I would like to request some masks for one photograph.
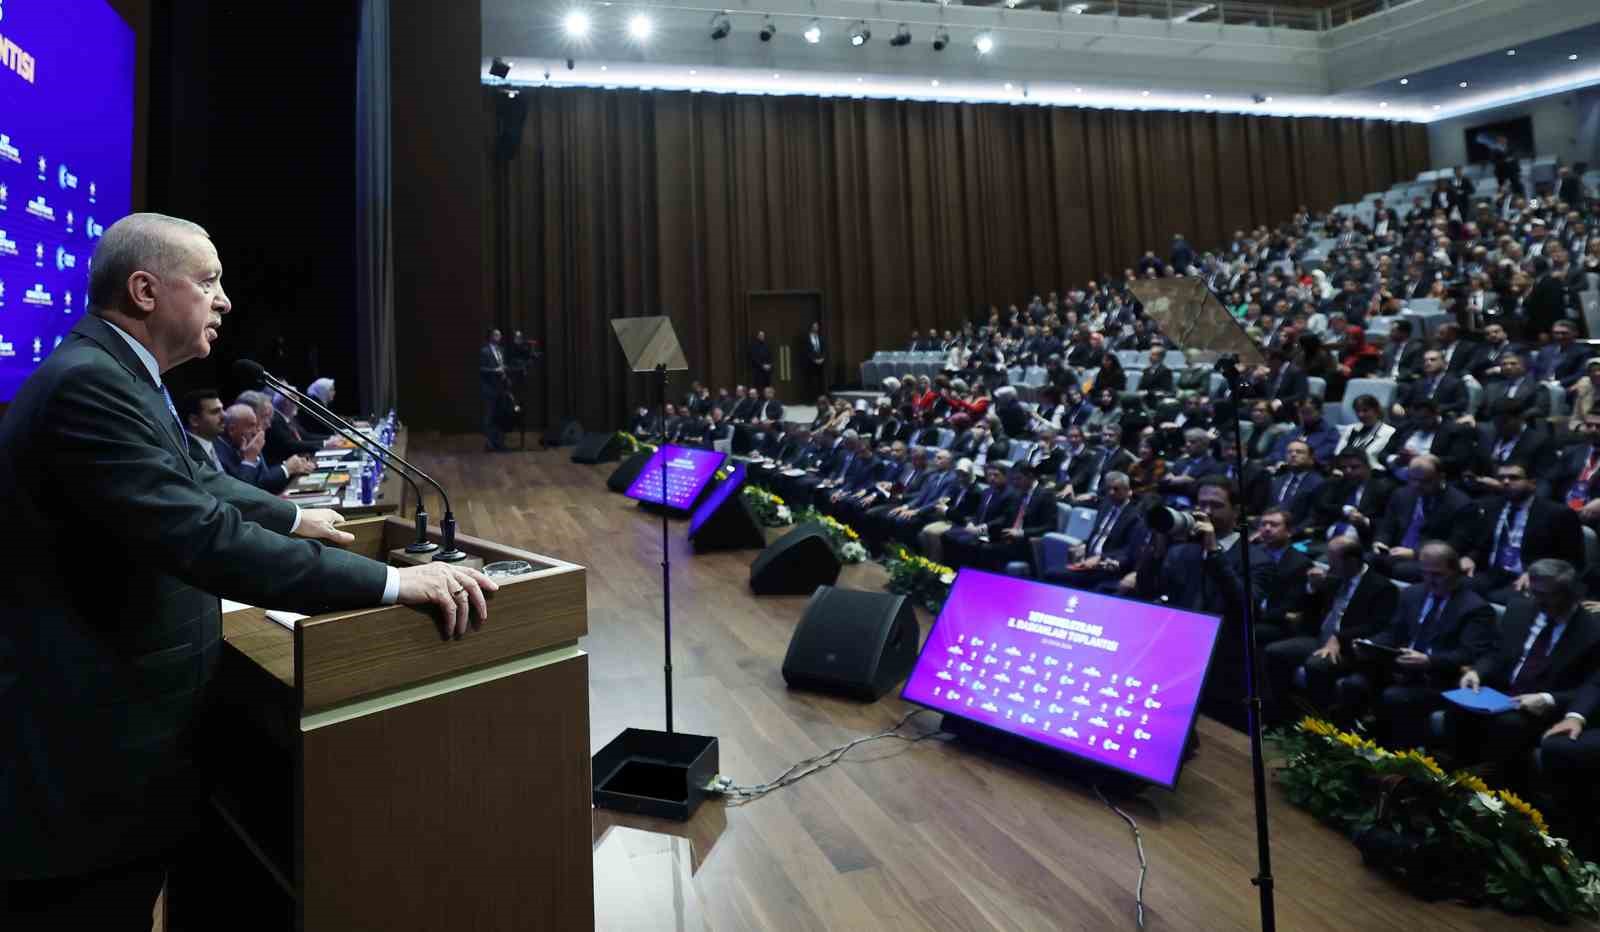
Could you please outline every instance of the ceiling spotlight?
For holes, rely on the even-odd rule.
[[[568,36],[575,39],[580,39],[586,37],[590,29],[591,21],[589,15],[582,10],[572,10],[563,17],[563,27]]]
[[[1205,100],[1209,100],[1213,99],[1213,95],[1211,93],[1207,93],[1203,95]]]
[[[1440,109],[1441,109],[1441,105],[1436,104],[1432,106],[1432,109],[1436,111]]]
[[[1141,92],[1141,97],[1149,97],[1151,92],[1149,90],[1145,90]]]
[[[1579,55],[1575,53],[1567,55],[1567,59],[1570,61],[1576,61],[1579,59]]]
[[[1509,56],[1516,56],[1516,49],[1508,49],[1506,53],[1508,57]]]
[[[1005,82],[1004,87],[1005,91],[1013,91],[1013,84],[1010,82]]]
[[[816,44],[820,42],[822,37],[822,31],[818,20],[813,19],[803,33],[803,37],[809,44]]]
[[[932,87],[940,87],[940,80],[936,79],[932,79],[930,83]]]
[[[934,33],[932,41],[932,46],[935,51],[943,51],[949,43],[949,33],[943,29],[939,29]]]
[[[779,79],[782,75],[778,72],[774,72],[772,76],[774,80],[775,79]]]
[[[492,61],[489,71],[492,76],[501,80],[505,80],[511,71],[511,65],[502,58],[496,57]]]
[[[1468,87],[1468,81],[1462,81],[1458,83],[1458,87],[1463,88],[1463,89]]]
[[[894,47],[903,47],[910,44],[912,38],[910,30],[905,24],[901,24],[898,28],[894,36],[889,40],[889,44]]]
[[[1409,78],[1402,78],[1399,82],[1400,85],[1404,86],[1409,84]]]
[[[1088,3],[1073,3],[1067,6],[1066,10],[1069,14],[1080,15],[1087,11],[1089,4]]]
[[[731,22],[729,18],[726,14],[717,14],[712,17],[711,23],[712,27],[710,35],[713,40],[720,40],[726,38],[731,31]]]
[[[1273,97],[1271,96],[1264,97],[1264,102],[1269,103],[1273,101]]]
[[[636,14],[629,19],[627,26],[628,33],[632,39],[639,42],[647,41],[653,32],[653,22],[649,16],[644,14]]]
[[[974,40],[974,46],[979,54],[988,54],[994,49],[994,41],[991,34],[985,32],[978,35]]]
[[[769,42],[775,34],[777,30],[775,23],[768,17],[765,21],[758,34],[760,41],[765,42]]]
[[[1386,101],[1382,101],[1378,104],[1380,108],[1387,108],[1390,104]]]
[[[696,69],[689,69],[689,75],[693,76],[698,74]]]
[[[852,27],[848,34],[849,41],[852,46],[857,47],[863,46],[871,37],[871,33],[869,28],[864,21],[858,21],[856,25]]]

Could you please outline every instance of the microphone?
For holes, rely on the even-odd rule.
[[[416,554],[434,552],[432,559],[439,562],[456,562],[466,559],[466,554],[455,546],[456,522],[446,492],[434,479],[392,451],[361,436],[357,428],[313,398],[265,370],[259,363],[248,359],[239,359],[232,365],[235,380],[253,387],[268,386],[295,399],[297,403],[325,425],[353,443],[356,447],[390,465],[411,487],[418,499],[415,520],[417,539],[405,548],[408,553]],[[441,497],[445,513],[441,525],[442,548],[427,539],[427,515],[423,493],[412,475],[420,477],[434,488]]]

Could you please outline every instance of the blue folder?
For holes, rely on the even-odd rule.
[[[1517,707],[1511,698],[1500,692],[1488,687],[1482,687],[1477,691],[1466,689],[1456,689],[1442,693],[1442,698],[1462,709],[1479,714],[1492,715],[1510,711]]]

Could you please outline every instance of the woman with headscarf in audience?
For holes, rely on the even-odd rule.
[[[1352,379],[1370,377],[1377,372],[1381,363],[1382,353],[1380,349],[1366,340],[1363,328],[1352,325],[1344,327],[1345,341],[1339,353],[1339,374],[1347,382]]]
[[[1303,333],[1297,338],[1296,349],[1296,362],[1308,377],[1321,378],[1325,384],[1325,400],[1335,401],[1342,398],[1344,381],[1340,375],[1338,365],[1319,337],[1312,333]]]

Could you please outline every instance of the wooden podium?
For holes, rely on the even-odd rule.
[[[586,632],[585,568],[470,537],[459,537],[459,547],[487,561],[525,560],[533,573],[499,579],[487,623],[458,641],[443,642],[431,612],[401,605],[302,618],[292,631],[253,608],[226,613],[217,679],[219,787],[212,800],[226,834],[240,841],[282,924],[305,930],[585,930],[594,928],[587,659],[576,643]],[[413,539],[414,524],[398,517],[371,517],[345,525],[358,539],[349,549],[379,559]]]

